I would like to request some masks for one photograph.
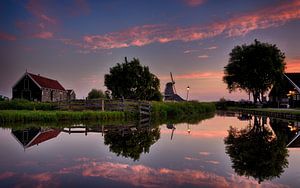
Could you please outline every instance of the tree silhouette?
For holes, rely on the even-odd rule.
[[[224,67],[224,74],[223,80],[227,85],[230,92],[238,89],[245,90],[248,94],[252,93],[254,102],[260,101],[260,95],[262,96],[266,92],[279,80],[283,77],[285,66],[284,60],[285,56],[276,45],[266,43],[262,43],[256,40],[252,44],[248,45],[244,44],[244,45],[234,47],[231,52],[229,61],[228,65]]]
[[[154,128],[139,128],[136,130],[127,129],[122,131],[118,130],[111,130],[107,132],[104,136],[104,144],[109,146],[110,151],[111,151],[117,154],[117,156],[123,156],[127,158],[131,158],[135,161],[139,159],[142,152],[143,153],[148,153],[151,145],[152,145],[157,141],[159,140],[160,136],[160,131],[158,127]]]
[[[111,93],[114,98],[121,98],[123,97],[127,99],[151,100],[155,100],[159,101],[163,98],[159,90],[160,85],[160,81],[155,75],[150,72],[148,66],[141,66],[139,59],[134,58],[132,61],[128,62],[126,57],[125,62],[121,64],[118,64],[110,69],[110,73],[105,75],[105,87],[113,93]]]
[[[275,136],[273,134],[258,117],[254,117],[254,126],[249,125],[247,128],[239,130],[236,128],[231,127],[228,131],[228,136],[224,140],[226,147],[226,152],[229,156],[232,163],[232,167],[238,175],[243,176],[252,177],[260,183],[266,180],[270,180],[274,178],[278,177],[284,172],[284,168],[288,167],[288,153],[284,136],[279,134]]]

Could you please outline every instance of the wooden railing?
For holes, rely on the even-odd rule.
[[[141,115],[147,115],[149,116],[151,112],[151,106],[150,102],[144,101],[138,101],[126,99],[127,100],[119,99],[115,100],[103,99],[98,99],[88,100],[80,99],[82,100],[63,101],[57,102],[57,106],[59,110],[67,110],[78,111],[89,110],[110,111],[120,111],[137,112]]]

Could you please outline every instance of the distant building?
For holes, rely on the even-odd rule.
[[[75,90],[70,89],[68,90],[67,91],[67,99],[68,101],[73,100],[77,99],[76,98],[76,95],[74,91]]]
[[[56,80],[52,79],[26,72],[13,87],[12,90],[12,98],[15,99],[24,99],[32,101],[50,102],[63,101],[73,98],[75,98],[75,94],[73,90],[69,90],[71,91],[69,92]]]
[[[286,106],[293,107],[300,107],[300,73],[284,73],[284,78],[280,83],[276,83],[272,89],[269,94],[269,102],[274,105],[272,106],[281,107],[288,107]]]

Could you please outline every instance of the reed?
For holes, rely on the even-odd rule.
[[[201,102],[197,102],[193,101],[191,102],[152,102],[152,116],[155,118],[164,119],[181,117],[182,118],[191,117],[195,117],[200,115],[203,114],[211,113],[215,112],[216,108],[214,103]]]
[[[39,111],[19,110],[0,110],[0,122],[3,123],[24,122],[47,122],[70,121],[99,121],[122,120],[131,119],[135,118],[135,114],[127,113],[123,112],[91,111],[83,111],[79,112],[69,111]]]

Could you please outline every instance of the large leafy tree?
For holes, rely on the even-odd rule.
[[[256,104],[257,100],[261,101],[261,97],[279,80],[283,77],[285,66],[285,61],[284,63],[285,56],[283,52],[278,49],[276,45],[265,43],[260,42],[256,39],[253,44],[247,45],[237,46],[232,49],[230,56],[228,65],[224,67],[224,74],[223,80],[227,85],[230,92],[234,91],[237,89],[243,90],[248,93],[253,95],[253,99]]]
[[[105,86],[113,93],[111,93],[114,98],[138,99],[141,100],[161,100],[162,97],[159,91],[160,83],[159,79],[153,74],[149,70],[148,66],[142,66],[139,60],[135,58],[131,61],[129,63],[125,57],[125,62],[121,64],[119,63],[115,66],[110,69],[110,73],[105,75]]]

